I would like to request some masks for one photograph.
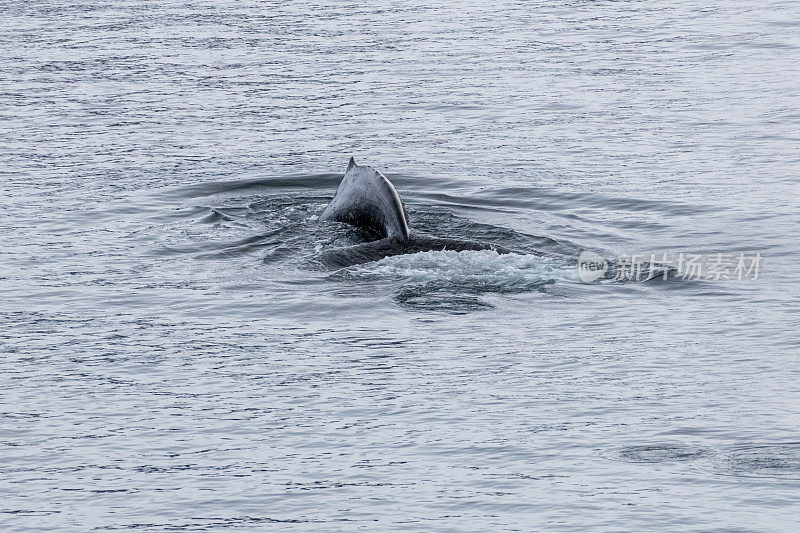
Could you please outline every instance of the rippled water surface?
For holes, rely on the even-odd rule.
[[[0,528],[11,531],[284,529],[302,531],[404,530],[493,531],[515,530],[794,531],[800,518],[800,403],[798,229],[800,146],[800,9],[795,2],[594,2],[404,3],[53,1],[0,1],[0,321]],[[414,236],[482,244],[462,251],[425,245],[401,254],[374,253],[363,231],[317,219],[333,195],[351,156],[386,173],[405,200]],[[761,254],[759,279],[580,282],[575,262],[583,249],[612,259],[627,254]]]

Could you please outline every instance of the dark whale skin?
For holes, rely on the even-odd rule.
[[[360,166],[351,158],[344,177],[337,190],[335,197],[325,209],[320,217],[321,222],[333,220],[369,229],[382,238],[392,238],[405,243],[410,237],[407,214],[397,191],[392,183],[381,173],[368,166]]]

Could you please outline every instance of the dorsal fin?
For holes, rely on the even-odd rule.
[[[368,166],[358,166],[351,157],[345,174],[332,201],[319,216],[322,221],[334,220],[369,229],[381,236],[396,238],[405,243],[409,238],[408,219],[401,199],[395,187],[383,174]]]

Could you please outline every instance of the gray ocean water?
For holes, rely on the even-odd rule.
[[[178,2],[0,1],[0,525],[3,531],[177,530],[412,531],[796,531],[800,520],[800,371],[798,235],[800,136],[800,6],[795,2],[491,2]],[[362,262],[348,260],[347,249],[370,238],[346,225],[318,221],[351,158],[385,172],[401,192],[415,233],[489,243],[515,252],[431,250]],[[627,254],[760,256],[758,277],[580,282],[575,264],[583,249],[613,259]],[[346,258],[333,266],[322,259],[333,253]]]

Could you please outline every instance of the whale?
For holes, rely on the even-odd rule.
[[[320,216],[320,220],[325,221],[334,220],[370,230],[382,238],[392,238],[402,242],[408,242],[410,237],[408,215],[397,191],[393,184],[380,172],[371,167],[357,165],[353,157],[351,157],[344,176],[333,199]]]
[[[511,253],[512,251],[496,245],[468,240],[436,237],[411,233],[408,213],[396,188],[385,175],[369,166],[358,165],[352,156],[333,199],[323,211],[319,218],[321,222],[341,222],[363,230],[374,238],[364,243],[327,251],[317,258],[324,265],[336,268],[376,261],[389,256],[430,251],[442,251],[491,250],[501,253]]]

